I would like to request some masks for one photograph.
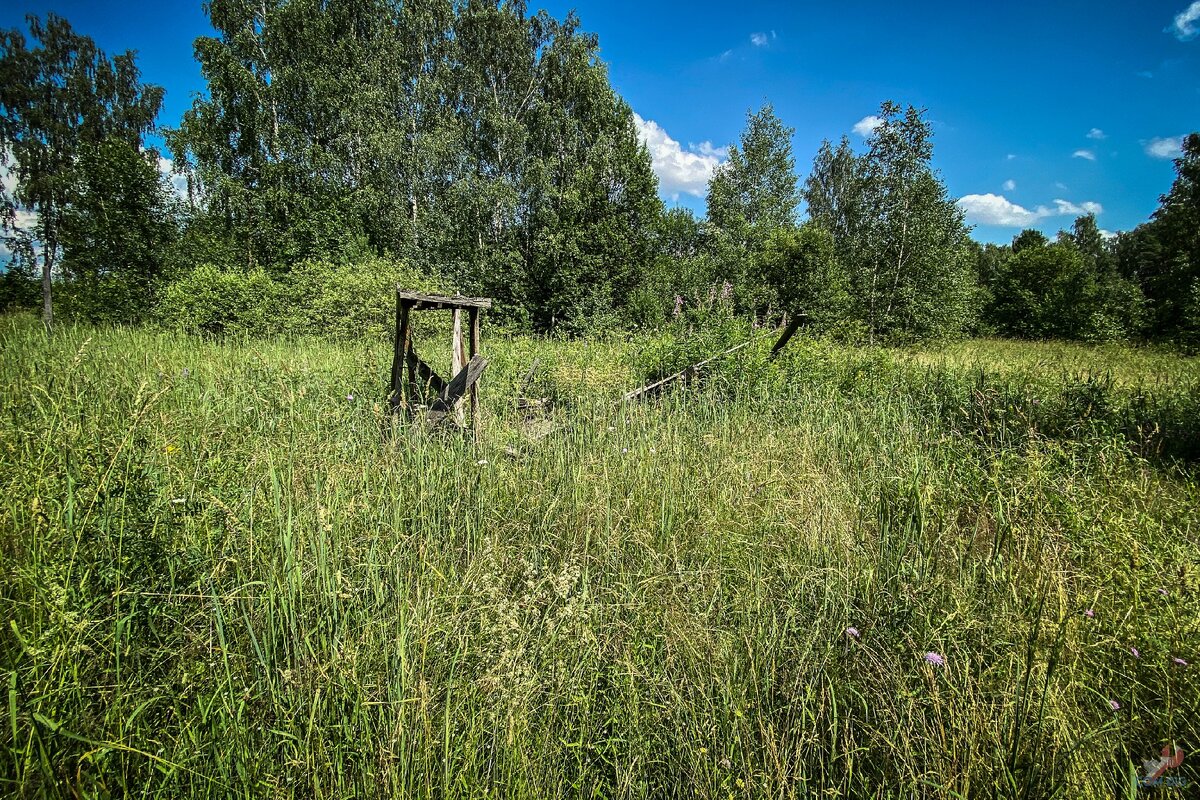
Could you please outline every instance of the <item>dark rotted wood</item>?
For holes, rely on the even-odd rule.
[[[735,346],[709,358],[690,366],[679,372],[630,392],[623,396],[623,400],[628,401],[655,394],[670,384],[682,379],[688,379],[695,376],[703,367],[719,358],[737,351],[751,344],[753,340]]]
[[[451,375],[457,375],[467,363],[466,352],[462,328],[462,309],[455,308],[452,312]],[[453,404],[453,412],[456,422],[461,428],[465,423],[464,401],[460,399]]]
[[[427,294],[412,292],[397,287],[397,294],[398,300],[409,301],[413,310],[431,310],[476,309],[490,309],[492,302],[490,298],[475,298],[455,295],[451,296]]]
[[[428,386],[440,394],[446,387],[446,381],[442,378],[425,362],[416,354],[415,349],[410,346],[407,355],[407,359],[410,375],[414,376],[410,382],[417,383],[419,378],[419,385]]]
[[[472,360],[479,354],[480,346],[480,310],[476,308],[471,308],[468,313],[469,337],[469,355]],[[469,396],[471,420],[477,442],[480,436],[479,403],[478,386],[475,382],[469,386]]]
[[[768,358],[773,359],[787,344],[796,332],[805,317],[805,314],[796,314],[792,318],[783,333],[772,348]]]
[[[488,364],[487,360],[477,353],[468,363],[451,381],[438,398],[431,406],[427,415],[427,421],[432,426],[436,425],[453,412],[455,405],[478,380]]]
[[[398,296],[397,305],[396,338],[394,348],[394,356],[391,373],[391,382],[389,398],[392,408],[398,408],[405,400],[402,383],[402,371],[411,351],[410,310],[410,304]]]

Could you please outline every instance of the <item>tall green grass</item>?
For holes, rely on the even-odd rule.
[[[281,340],[216,343],[144,331],[64,330],[48,341],[32,320],[0,319],[0,662],[7,699],[0,734],[0,793],[24,797],[1081,797],[1133,797],[1135,766],[1173,741],[1189,751],[1200,731],[1200,689],[1190,664],[1200,652],[1200,499],[1192,461],[1161,432],[1195,436],[1196,362],[1169,360],[1170,380],[1148,381],[1164,356],[1122,351],[1119,380],[1103,382],[1038,357],[992,360],[851,349],[797,340],[773,363],[764,342],[733,355],[697,383],[647,404],[621,405],[614,400],[671,359],[670,341],[565,342],[485,336],[482,440],[405,426],[383,413],[389,348]],[[534,357],[542,364],[527,393],[551,400],[534,436],[511,396]],[[1131,407],[1159,432],[1129,428]],[[1197,781],[1195,763],[1173,774]]]

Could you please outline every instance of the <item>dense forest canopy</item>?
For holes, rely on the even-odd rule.
[[[214,0],[205,7],[216,35],[197,38],[194,49],[208,88],[182,119],[156,128],[163,89],[143,81],[131,52],[110,58],[60,16],[29,17],[29,31],[0,34],[0,166],[5,172],[3,228],[11,262],[0,283],[0,304],[41,307],[48,327],[56,307],[71,317],[118,323],[149,321],[202,332],[331,332],[326,319],[357,319],[363,307],[386,308],[387,287],[394,283],[492,296],[509,324],[540,332],[582,332],[594,324],[652,326],[730,312],[769,322],[799,313],[816,332],[891,344],[973,334],[1094,339],[1158,339],[1195,347],[1200,332],[1200,133],[1185,137],[1174,183],[1150,221],[1109,239],[1088,214],[1053,240],[1027,230],[1007,246],[977,245],[933,164],[933,133],[924,110],[887,101],[859,152],[846,140],[822,143],[806,176],[798,176],[790,129],[769,104],[748,113],[743,135],[710,180],[705,218],[662,206],[648,150],[639,138],[632,111],[610,84],[597,42],[573,13],[561,21],[520,1]],[[155,131],[164,137],[187,196],[173,193],[144,137]]]

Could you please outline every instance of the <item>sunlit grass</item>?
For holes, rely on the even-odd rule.
[[[1200,692],[1191,663],[1200,652],[1200,496],[1190,463],[1128,422],[1157,414],[1192,436],[1195,362],[1129,349],[1115,355],[1008,343],[963,344],[919,356],[798,341],[771,364],[762,343],[717,366],[702,383],[643,405],[615,402],[663,357],[662,341],[560,342],[484,335],[482,440],[397,426],[383,411],[390,352],[385,343],[210,342],[151,332],[64,330],[49,343],[31,320],[0,319],[0,609],[0,660],[8,702],[0,737],[0,787],[18,796],[595,797],[1108,797],[1131,796],[1130,769],[1171,743],[1197,740]],[[1153,403],[1128,399],[1136,379],[1097,385],[1069,376],[1086,362],[1129,376],[1162,374]],[[511,396],[535,358],[541,363],[527,393],[550,402],[534,437]],[[1007,375],[1041,373],[1034,388]]]

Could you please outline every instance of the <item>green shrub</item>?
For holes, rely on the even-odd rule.
[[[201,265],[170,283],[163,292],[158,311],[159,322],[171,330],[212,335],[314,335],[340,339],[384,339],[392,330],[395,317],[395,287],[399,285],[419,291],[439,291],[439,282],[403,264],[382,259],[365,259],[348,265],[314,260],[300,263],[289,272],[274,276],[262,270],[242,271],[228,270],[209,264]]]

